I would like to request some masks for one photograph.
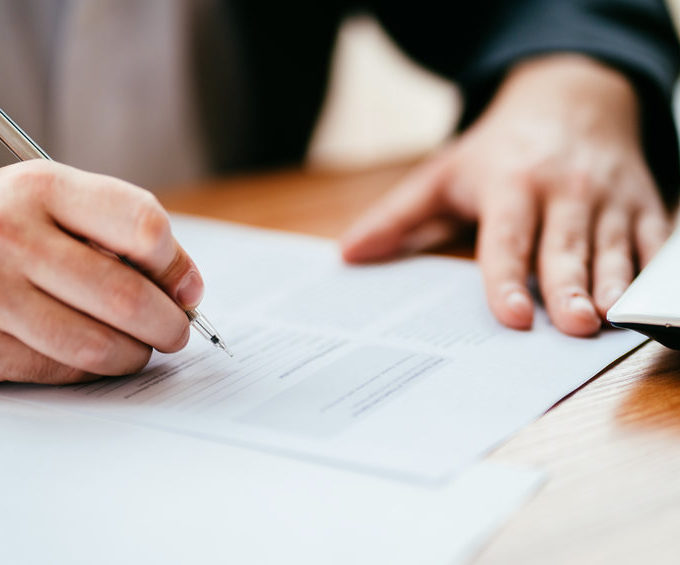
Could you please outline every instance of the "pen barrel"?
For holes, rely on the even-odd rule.
[[[211,342],[216,334],[214,329],[197,309],[184,311],[191,324],[200,334]]]
[[[10,152],[22,161],[34,159],[43,159],[52,160],[12,119],[1,109],[0,109],[0,140]]]

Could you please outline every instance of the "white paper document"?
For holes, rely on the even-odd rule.
[[[4,486],[0,502],[0,554],[3,565],[118,565],[125,564],[350,565],[453,565],[467,562],[538,487],[543,477],[538,472],[482,463],[466,469],[457,479],[442,486],[424,486],[326,466],[55,409],[0,399],[0,481]]]
[[[569,338],[552,327],[543,311],[538,311],[533,331],[519,332],[503,328],[487,310],[479,268],[470,261],[424,256],[380,265],[355,267],[343,265],[332,241],[175,216],[175,233],[200,267],[206,280],[207,296],[201,307],[236,353],[232,360],[195,336],[185,351],[172,355],[155,355],[143,374],[70,387],[0,386],[0,394],[63,406],[109,418],[130,421],[250,447],[424,482],[447,479],[645,339],[634,333],[607,331],[592,339]]]

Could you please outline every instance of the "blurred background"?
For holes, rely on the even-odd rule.
[[[452,131],[460,115],[461,98],[454,84],[428,72],[409,59],[387,35],[373,18],[365,15],[347,20],[340,32],[334,57],[331,87],[308,153],[308,164],[314,167],[349,168],[362,168],[425,153],[440,144]],[[680,30],[680,0],[666,0],[676,23],[676,30]],[[676,124],[680,115],[680,88],[676,87],[674,101]]]
[[[407,57],[386,33],[374,18],[367,15],[349,18],[340,30],[333,59],[329,91],[312,139],[308,154],[308,165],[316,167],[345,168],[366,167],[423,153],[438,145],[452,132],[460,115],[461,97],[454,84],[428,71]]]
[[[117,27],[110,15],[123,3],[85,0],[72,1],[83,17],[70,22],[66,31],[69,67],[59,71],[63,84],[55,97],[32,69],[48,66],[48,79],[55,59],[54,50],[57,17],[64,3],[54,0],[0,0],[0,35],[17,48],[15,52],[0,52],[0,75],[14,77],[3,84],[1,104],[56,158],[91,170],[119,174],[148,188],[192,181],[203,173],[200,143],[196,140],[192,112],[186,109],[188,78],[170,66],[157,74],[164,83],[143,78],[139,81],[148,87],[148,99],[161,93],[164,108],[151,117],[143,104],[131,104],[129,109],[116,87],[119,75],[132,79],[133,87],[122,91],[137,97],[134,84],[142,69],[173,62],[167,53],[185,44],[180,40],[168,43],[160,26],[151,5],[168,17],[182,17],[182,10],[166,7],[188,5],[192,2],[134,4],[138,13],[127,27]],[[407,57],[371,16],[359,15],[346,20],[339,33],[333,57],[330,87],[307,153],[306,162],[311,168],[366,168],[419,156],[435,148],[453,131],[461,112],[461,97],[454,84],[426,70]],[[136,123],[146,123],[148,135],[164,131],[164,143],[154,150],[155,140],[132,129],[138,147],[152,148],[144,158],[130,159],[130,149],[118,141],[132,137],[125,128],[134,128]],[[21,16],[30,12],[39,25],[31,39],[21,26]],[[667,0],[677,24],[680,20],[680,0]],[[36,36],[42,43],[43,58],[34,56]],[[129,59],[141,59],[137,69],[124,69]],[[171,155],[190,154],[185,163],[167,157]],[[0,165],[12,162],[10,155],[0,152]],[[98,19],[107,23],[99,28],[88,24]],[[675,108],[680,108],[680,92],[676,87]],[[97,104],[80,104],[71,100],[88,101],[97,99]],[[116,46],[116,56],[109,57],[112,44]],[[132,31],[121,45],[120,35]],[[176,24],[165,20],[166,31]],[[101,106],[108,110],[94,115]],[[89,37],[84,30],[94,28]],[[162,126],[152,120],[162,120]]]

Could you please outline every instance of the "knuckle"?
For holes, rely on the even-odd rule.
[[[134,217],[136,241],[138,242],[138,250],[142,255],[152,254],[165,240],[170,231],[170,223],[167,214],[155,196],[145,190],[140,197],[136,208]]]
[[[591,173],[586,171],[572,171],[567,175],[563,184],[563,189],[567,195],[579,201],[592,199],[593,194],[593,188],[596,184]]]
[[[9,255],[14,255],[23,251],[26,245],[28,226],[17,217],[14,217],[10,214],[6,214],[0,209],[0,249],[5,259]]]
[[[497,226],[496,240],[496,244],[501,248],[511,252],[512,254],[521,258],[528,258],[532,251],[533,241],[532,237],[522,230],[518,230],[516,226],[502,223]]]
[[[625,229],[611,229],[609,230],[603,230],[598,239],[597,246],[600,251],[616,250],[621,250],[629,247],[629,235]]]
[[[108,301],[111,311],[115,313],[116,317],[124,322],[133,320],[137,317],[148,301],[144,280],[138,275],[111,283],[107,291],[108,297]]]
[[[514,189],[524,193],[534,193],[537,189],[537,188],[545,183],[545,174],[539,167],[533,166],[526,166],[514,170],[514,171],[509,174],[509,180]]]
[[[587,241],[580,232],[574,229],[564,229],[552,235],[551,243],[548,247],[548,252],[556,254],[563,254],[577,257],[585,259],[589,252],[589,246]]]
[[[602,184],[591,171],[576,169],[548,175],[543,175],[543,179],[540,185],[542,196],[549,199],[556,197],[569,202],[582,202],[591,203],[597,200]]]
[[[35,162],[26,162],[18,165],[26,165],[21,167],[15,166],[5,167],[0,178],[0,250],[5,258],[19,254],[25,256],[36,242],[36,238],[34,234],[36,226],[33,220],[45,206],[53,191],[53,185],[57,182],[56,172],[49,168],[45,168],[43,163]]]
[[[76,346],[73,365],[77,369],[97,374],[107,374],[110,362],[115,353],[115,343],[110,334],[104,329],[92,328],[82,334],[74,341]]]
[[[4,176],[3,181],[3,187],[7,187],[7,190],[16,192],[32,199],[37,199],[42,202],[53,194],[55,185],[58,181],[58,176],[55,170],[55,164],[47,161],[36,160],[20,163],[6,169],[9,169]]]

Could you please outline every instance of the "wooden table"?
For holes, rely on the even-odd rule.
[[[587,384],[489,455],[489,459],[543,468],[550,474],[548,484],[511,521],[476,560],[477,564],[634,563],[680,563],[680,354],[649,342]],[[407,164],[360,173],[346,174],[291,171],[206,183],[186,191],[171,191],[161,199],[168,209],[259,226],[332,237],[339,235],[355,216],[387,190],[404,174]]]

